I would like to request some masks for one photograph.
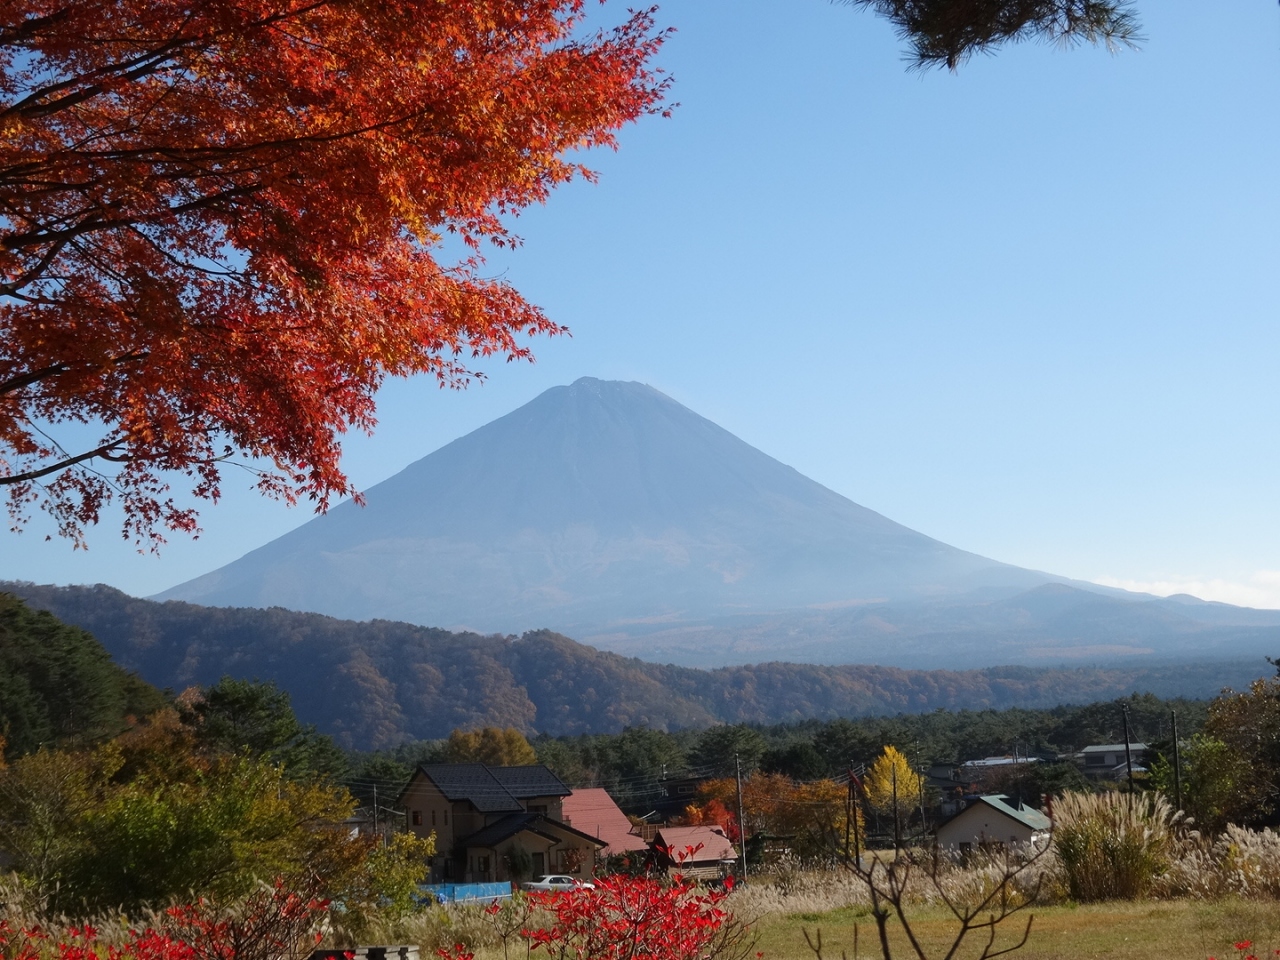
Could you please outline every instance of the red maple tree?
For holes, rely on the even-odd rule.
[[[673,822],[679,825],[697,826],[701,825],[722,827],[730,843],[737,844],[741,841],[741,835],[736,814],[732,811],[717,797],[713,796],[703,803],[688,805],[682,815]]]
[[[39,504],[77,544],[113,495],[124,504],[127,536],[154,547],[168,530],[194,531],[196,515],[171,497],[166,476],[187,474],[197,498],[218,498],[221,464],[236,456],[258,471],[261,491],[290,501],[307,496],[323,509],[336,497],[354,493],[340,467],[340,437],[345,430],[373,428],[375,391],[386,377],[429,373],[451,387],[472,381],[476,357],[527,358],[526,336],[562,330],[512,288],[481,273],[480,244],[515,244],[502,217],[546,198],[553,186],[590,172],[568,154],[582,147],[613,146],[617,128],[661,107],[667,81],[650,64],[665,34],[654,29],[653,9],[636,12],[612,31],[583,33],[583,0],[43,0],[0,0],[0,474],[16,529]],[[54,427],[70,422],[89,424],[100,439],[79,449],[58,443]],[[442,262],[441,243],[452,234],[473,251],[459,262]]]
[[[531,955],[543,954],[550,960],[741,960],[759,959],[763,955],[755,950],[756,938],[749,924],[733,916],[724,903],[733,887],[733,878],[726,878],[722,889],[702,889],[692,880],[676,874],[668,878],[618,875],[596,877],[593,887],[583,886],[561,891],[527,893],[529,906],[541,913],[542,925],[521,930]],[[459,945],[453,952],[438,950],[441,960],[471,960],[471,953]]]

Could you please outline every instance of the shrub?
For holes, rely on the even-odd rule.
[[[1230,896],[1246,899],[1280,900],[1280,836],[1268,829],[1257,831],[1229,824],[1222,834],[1211,840],[1190,837],[1168,872],[1160,878],[1154,891],[1157,895],[1173,898],[1217,899]]]
[[[140,930],[116,918],[101,929],[93,924],[41,924],[17,911],[17,916],[0,919],[0,960],[139,960],[302,960],[321,941],[320,931],[329,903],[316,897],[315,890],[291,890],[278,883],[273,887],[262,887],[246,898],[225,905],[203,900],[148,914],[152,922]]]
[[[541,952],[553,960],[684,960],[693,956],[705,960],[743,960],[753,954],[755,939],[748,926],[723,907],[728,891],[698,890],[693,882],[676,875],[670,883],[650,877],[600,877],[595,889],[577,888],[560,892],[528,894],[531,907],[546,911],[549,921],[546,926],[521,932],[534,952]],[[726,881],[727,890],[732,890],[732,881]]]
[[[1052,844],[1056,853],[1061,877],[1071,898],[1082,903],[1113,899],[1137,899],[1148,893],[1157,879],[1170,868],[1175,840],[1173,825],[1176,816],[1168,803],[1158,794],[1135,795],[1111,792],[1099,794],[1067,793],[1054,804],[1055,820]]]

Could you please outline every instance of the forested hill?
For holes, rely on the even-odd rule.
[[[443,737],[452,729],[494,725],[557,735],[617,731],[632,725],[666,729],[732,722],[776,723],[794,720],[966,708],[1040,707],[1107,699],[1140,690],[1167,696],[1208,697],[1226,685],[1241,686],[1267,671],[1265,662],[1133,669],[1047,669],[1016,667],[963,671],[922,671],[873,666],[825,666],[773,663],[708,670],[659,665],[596,650],[549,631],[532,631],[518,638],[457,633],[389,621],[353,622],[280,609],[217,608],[135,599],[109,587],[53,587],[13,583],[0,586],[93,633],[121,665],[160,687],[215,683],[222,675],[274,681],[289,692],[299,717],[353,747],[391,747],[406,740]]]
[[[39,746],[111,735],[121,731],[130,715],[143,716],[161,707],[165,701],[159,691],[114,664],[104,647],[84,630],[63,623],[48,613],[31,609],[17,597],[0,592],[0,735],[4,742],[3,756],[10,758],[36,750]]]

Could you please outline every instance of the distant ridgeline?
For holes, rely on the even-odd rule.
[[[224,675],[275,682],[289,693],[299,718],[353,748],[376,749],[488,725],[559,735],[612,732],[640,726],[663,730],[727,723],[781,723],[806,719],[913,713],[935,710],[1049,706],[1104,700],[1142,690],[1165,696],[1211,697],[1225,686],[1241,687],[1270,670],[1263,661],[1133,668],[1049,668],[1003,667],[963,671],[924,671],[875,666],[827,666],[774,663],[705,670],[650,663],[600,651],[549,631],[528,632],[519,638],[458,633],[389,621],[353,622],[280,609],[215,608],[140,600],[108,587],[53,587],[11,582],[0,587],[94,634],[120,665],[156,685],[174,689],[214,683]]]
[[[0,737],[4,738],[4,756],[10,758],[37,750],[40,746],[110,736],[123,729],[129,716],[143,716],[163,706],[164,698],[158,690],[113,663],[107,650],[85,630],[65,624],[49,613],[32,609],[16,596],[0,592]]]

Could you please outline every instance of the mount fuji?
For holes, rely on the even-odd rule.
[[[703,665],[770,660],[946,665],[1099,661],[1137,656],[1246,655],[1280,650],[1280,613],[1120,593],[987,559],[915,532],[812,481],[647,385],[585,378],[555,389],[440,449],[365,492],[365,507],[348,502],[211,573],[174,587],[155,597],[215,606],[283,607],[357,620],[386,619],[493,634],[547,627],[601,647],[652,659]]]

